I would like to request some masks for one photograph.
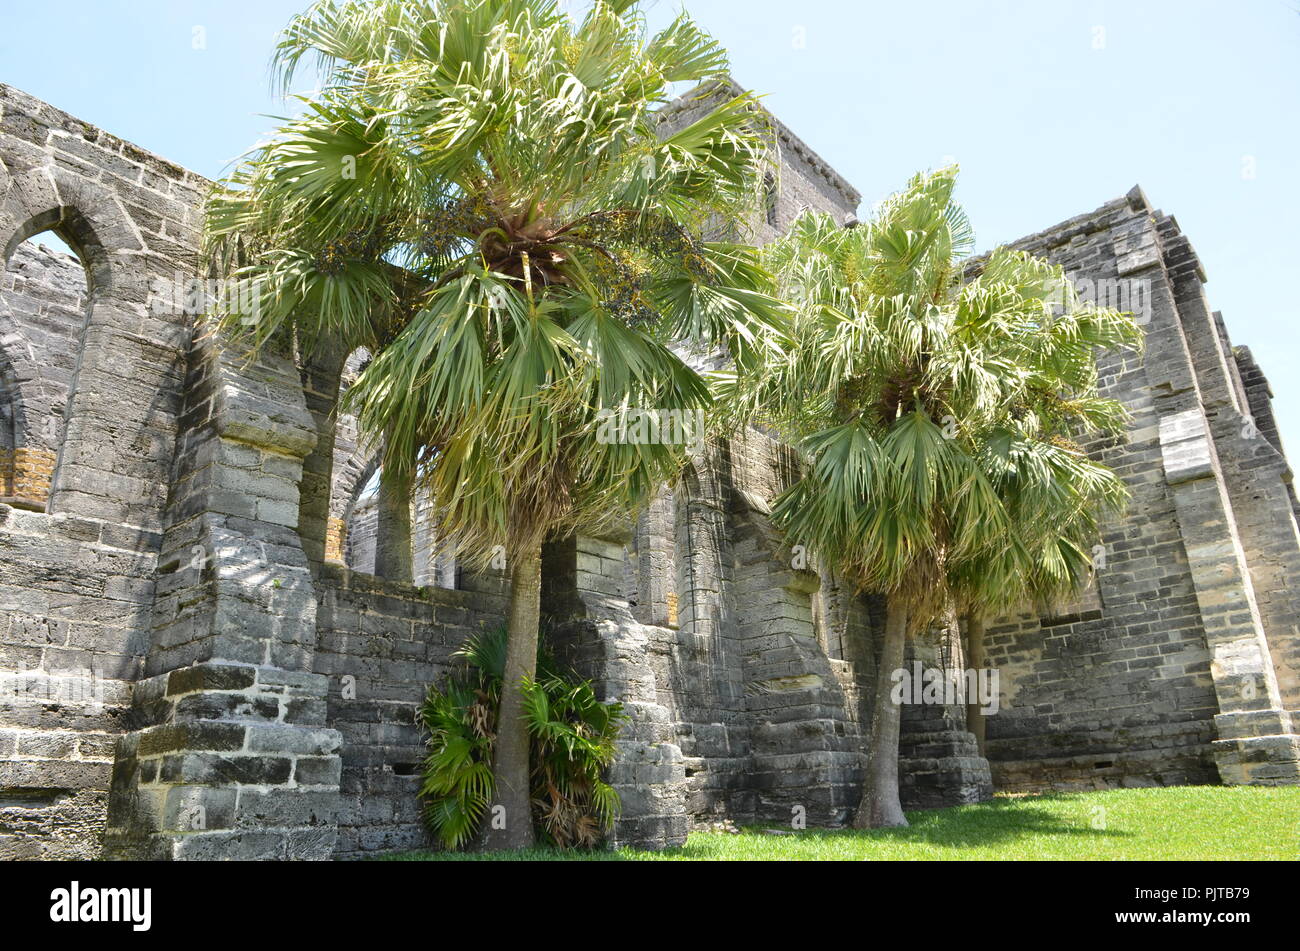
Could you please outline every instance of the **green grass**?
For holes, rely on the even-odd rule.
[[[739,833],[695,832],[683,847],[660,852],[625,850],[591,853],[564,853],[545,849],[493,854],[414,852],[385,857],[402,861],[503,861],[570,860],[588,861],[749,860],[1294,860],[1300,858],[1300,789],[1202,786],[1119,790],[1019,797],[999,797],[990,802],[941,810],[908,812],[909,828],[889,830],[809,830],[787,835],[766,834],[760,826]]]

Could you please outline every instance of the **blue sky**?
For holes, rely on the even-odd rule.
[[[1206,267],[1210,305],[1223,311],[1235,343],[1250,345],[1273,383],[1284,441],[1300,453],[1300,307],[1288,282],[1300,266],[1300,0],[1166,0],[1151,2],[967,0],[888,2],[869,0],[693,0],[686,7],[731,50],[735,78],[767,96],[766,104],[864,193],[864,208],[903,183],[912,172],[956,157],[963,169],[960,193],[985,248],[1043,229],[1141,185],[1155,206],[1175,215]],[[0,35],[0,79],[209,177],[219,175],[226,164],[274,127],[262,114],[285,111],[270,93],[266,64],[276,33],[306,0],[48,0],[42,3],[6,3]],[[663,24],[681,5],[662,1],[645,6],[652,25]]]

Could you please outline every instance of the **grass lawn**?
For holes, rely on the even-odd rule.
[[[623,861],[636,860],[964,860],[1300,860],[1300,787],[1266,788],[1202,786],[1134,789],[997,798],[984,804],[908,813],[910,828],[893,830],[808,830],[786,835],[767,834],[760,825],[739,833],[695,832],[684,846],[658,853],[625,849],[614,852],[564,853],[546,850],[488,854],[414,852],[385,857],[398,861],[567,860]]]

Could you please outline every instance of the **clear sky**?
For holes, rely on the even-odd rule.
[[[864,194],[864,210],[918,170],[957,158],[963,173],[959,192],[985,249],[1095,208],[1139,183],[1156,207],[1175,215],[1206,267],[1211,306],[1223,311],[1235,343],[1249,345],[1272,381],[1283,439],[1300,454],[1300,304],[1290,282],[1300,263],[1300,0],[1162,0],[1158,2],[1016,0],[689,0],[686,7],[730,49],[736,80],[767,96],[766,104]],[[0,79],[204,175],[213,176],[275,125],[264,114],[282,114],[286,107],[271,97],[266,66],[276,32],[307,0],[0,0]],[[652,25],[665,23],[682,4],[661,0],[646,5]]]

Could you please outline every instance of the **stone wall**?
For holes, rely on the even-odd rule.
[[[594,680],[603,696],[628,704],[634,720],[622,740],[612,777],[626,804],[614,838],[621,843],[652,848],[679,841],[684,828],[722,822],[842,826],[857,806],[869,734],[878,642],[884,627],[881,603],[841,590],[829,576],[779,536],[770,519],[770,501],[789,483],[795,469],[792,451],[754,430],[700,455],[679,482],[662,492],[625,532],[573,538],[547,547],[544,604],[551,612],[551,638],[580,672]],[[988,768],[959,721],[927,709],[909,714],[903,746],[904,796],[909,808],[979,801],[992,794]]]
[[[150,296],[155,283],[169,287],[177,271],[193,273],[202,180],[195,175],[4,85],[0,85],[0,358],[10,410],[15,475],[0,513],[0,831],[0,857],[83,857],[97,854],[105,819],[114,738],[123,728],[132,683],[142,674],[149,641],[155,579],[192,322]],[[21,246],[26,239],[51,228],[80,253],[84,266]],[[24,463],[40,477],[23,479]]]
[[[366,355],[342,353],[327,340],[303,354],[278,341],[255,358],[197,325],[179,298],[196,271],[202,179],[11,88],[0,92],[0,604],[0,857],[348,858],[427,844],[414,793],[423,747],[414,712],[467,633],[502,621],[501,577],[464,571],[438,546],[426,499],[413,501],[414,578],[377,579],[347,553],[385,540],[365,527],[357,497],[378,463],[337,400]],[[1089,446],[1122,473],[1134,495],[1129,514],[1105,527],[1097,589],[1079,604],[1002,619],[989,629],[989,661],[1002,672],[1002,711],[988,723],[989,754],[1000,785],[1012,789],[1144,783],[1296,781],[1297,745],[1289,712],[1300,706],[1297,504],[1262,373],[1205,303],[1202,269],[1176,224],[1135,193],[1020,243],[1088,279],[1139,281],[1149,307],[1145,355],[1106,358],[1102,383],[1135,417],[1123,441]],[[773,530],[769,504],[793,474],[791,452],[756,432],[707,449],[631,523],[547,545],[544,607],[554,648],[632,717],[609,775],[624,802],[614,841],[656,848],[681,842],[692,822],[842,823],[858,798],[883,604],[845,589]],[[928,806],[985,798],[989,776],[954,708],[906,710],[902,743],[905,803]],[[859,195],[779,122],[772,124],[772,191],[752,235],[766,241],[806,206],[847,219]],[[909,659],[952,666],[952,642],[939,633],[911,644]],[[24,246],[26,238],[52,228],[80,253],[81,263]],[[689,100],[665,110],[665,130],[687,122],[701,103]]]
[[[1295,742],[1284,710],[1295,708],[1298,602],[1292,580],[1300,567],[1290,470],[1280,448],[1263,378],[1246,351],[1234,356],[1221,319],[1205,305],[1204,272],[1175,220],[1152,208],[1137,188],[1125,197],[1014,245],[1056,261],[1096,303],[1132,309],[1145,326],[1144,355],[1107,355],[1101,362],[1102,390],[1125,404],[1133,419],[1122,440],[1089,442],[1089,450],[1123,476],[1132,496],[1128,512],[1104,526],[1090,610],[1029,611],[988,628],[988,662],[1002,673],[1001,711],[987,723],[988,753],[999,788],[1029,789],[1233,781],[1295,781]]]
[[[483,590],[451,590],[394,583],[340,567],[330,567],[317,578],[317,644],[313,670],[329,679],[327,722],[342,734],[342,774],[336,857],[359,857],[369,853],[431,846],[431,841],[421,819],[416,793],[426,750],[416,715],[430,684],[440,683],[452,668],[451,654],[469,634],[504,623],[504,601],[497,582],[478,586]]]
[[[755,244],[764,244],[779,236],[802,211],[810,209],[827,213],[843,223],[856,213],[862,195],[856,189],[774,115],[761,110],[760,121],[766,124],[769,147],[768,171],[764,183],[764,193],[756,198],[757,210],[744,238]],[[706,84],[693,90],[667,106],[660,113],[660,134],[668,135],[701,118],[720,103],[744,94],[747,90],[729,79],[726,83]]]

